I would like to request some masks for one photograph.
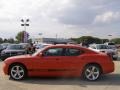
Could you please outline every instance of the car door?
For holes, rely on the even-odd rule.
[[[64,55],[64,57],[62,57],[61,62],[61,67],[63,65],[62,69],[64,70],[63,75],[66,76],[79,76],[82,70],[82,69],[84,62],[83,58],[84,56],[83,57],[84,51],[77,48],[72,48],[74,47],[70,48],[66,48]]]
[[[63,55],[64,53],[64,48],[58,48],[60,47],[57,48],[50,48],[46,50],[43,52],[43,56],[41,57],[36,58],[36,61],[34,63],[34,69],[36,73],[36,75],[41,76],[60,76],[62,71],[63,71],[63,64],[62,66],[63,62],[60,61],[64,61],[61,59],[65,56]]]

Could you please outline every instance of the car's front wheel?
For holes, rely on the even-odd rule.
[[[90,81],[94,81],[98,79],[101,75],[101,70],[99,66],[97,65],[93,65],[95,64],[91,65],[93,64],[89,65],[87,65],[84,70],[83,75],[84,79],[86,79]]]
[[[15,64],[17,65],[12,65],[9,71],[10,77],[11,78],[15,80],[21,80],[25,78],[26,76],[26,70],[24,66],[19,64]]]

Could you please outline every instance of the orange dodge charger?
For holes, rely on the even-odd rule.
[[[8,58],[4,61],[4,65],[3,70],[6,75],[10,75],[10,79],[11,78],[15,80],[19,80],[23,79],[28,76],[53,77],[81,77],[87,80],[93,81],[98,79],[102,74],[105,74],[110,73],[114,71],[114,64],[111,58],[105,54],[96,52],[76,45],[51,45],[53,46],[48,46],[31,55],[25,55],[12,57]]]

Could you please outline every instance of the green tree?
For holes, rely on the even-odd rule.
[[[109,39],[101,39],[101,41],[104,45],[105,42],[109,42]]]
[[[101,43],[101,39],[95,37],[89,36],[84,36],[77,38],[71,40],[73,40],[77,42],[77,43],[86,42],[89,44],[94,43]]]
[[[16,41],[12,38],[8,38],[10,39],[6,40],[10,43],[14,43]]]
[[[8,41],[6,38],[2,41],[5,43],[9,42]]]
[[[16,36],[17,41],[20,42],[24,42],[24,32],[26,31],[20,31],[22,32],[18,32],[18,34]],[[28,35],[28,37],[29,37],[29,36]]]
[[[24,31],[21,31],[20,33],[19,31],[16,37],[17,41],[19,42],[23,42],[24,35]]]
[[[116,44],[120,44],[120,38],[115,38],[110,41],[113,42]]]

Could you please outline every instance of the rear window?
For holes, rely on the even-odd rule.
[[[84,52],[78,49],[70,48],[68,49],[66,49],[65,57],[66,56],[78,56],[82,53]]]

